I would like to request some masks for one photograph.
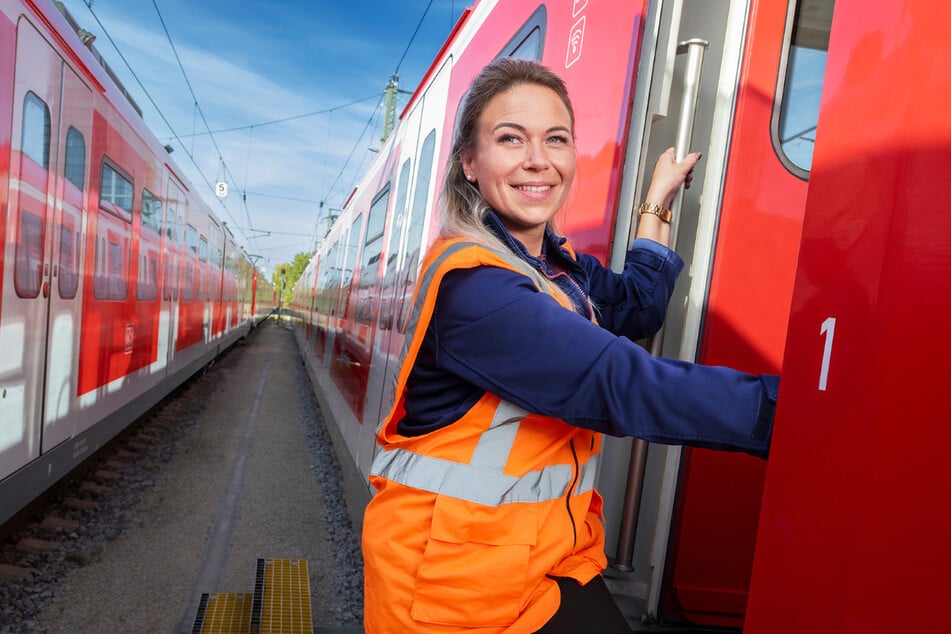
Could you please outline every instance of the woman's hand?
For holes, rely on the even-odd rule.
[[[651,182],[644,203],[655,203],[669,209],[674,198],[682,185],[689,188],[692,180],[692,170],[701,157],[701,153],[692,153],[688,155],[681,161],[677,162],[674,148],[669,148],[659,157],[655,166]],[[653,213],[645,213],[639,215],[638,226],[636,234],[636,238],[647,238],[669,247],[670,237],[670,224]]]
[[[661,154],[656,163],[645,201],[659,204],[668,209],[682,184],[689,189],[692,179],[694,167],[701,157],[700,153],[689,153],[682,161],[676,162],[675,148],[671,147]]]

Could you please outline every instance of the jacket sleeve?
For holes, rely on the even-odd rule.
[[[615,334],[625,336],[634,341],[653,335],[660,329],[678,277],[684,266],[684,262],[675,252],[652,240],[641,238],[635,240],[627,254],[623,270],[619,273],[605,267],[594,257],[584,254],[578,254],[578,263],[588,278],[588,291],[592,302],[596,307],[599,325]]]
[[[571,424],[618,436],[635,436],[654,442],[741,451],[764,457],[768,451],[776,393],[766,390],[772,380],[723,367],[711,367],[655,357],[625,337],[618,337],[558,304],[553,298],[536,290],[527,276],[490,266],[450,272],[441,284],[435,313],[431,325],[432,361],[440,369],[535,413],[557,417]]]

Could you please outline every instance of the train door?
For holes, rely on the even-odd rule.
[[[57,163],[60,152],[59,136],[63,85],[63,61],[28,21],[22,19],[18,22],[14,96],[14,115],[11,146],[8,233],[7,258],[13,257],[4,267],[2,314],[0,318],[0,382],[3,391],[0,400],[0,477],[4,477],[38,456],[44,447],[43,430],[44,383],[47,367],[47,337],[50,319],[54,236],[56,223],[64,219],[56,213]],[[50,432],[50,442],[66,437],[71,433],[65,424]],[[64,410],[57,407],[56,415],[68,413],[71,392],[66,392]],[[57,377],[69,376],[70,372],[57,365]],[[87,132],[90,124],[88,115],[81,125]],[[81,194],[71,200],[82,208]],[[70,77],[71,90],[79,82]],[[68,217],[75,224],[76,213]]]
[[[656,157],[667,147],[704,153],[693,183],[675,202],[674,248],[687,261],[662,331],[650,345],[656,354],[759,373],[778,373],[781,364],[807,186],[804,170],[793,168],[775,137],[785,62],[784,46],[797,4],[778,0],[761,0],[712,3],[700,0],[652,3],[645,31],[658,34],[643,51],[634,113],[635,121],[647,121],[641,130],[633,128],[627,158],[641,166],[639,188],[644,188]],[[634,535],[637,547],[619,563],[646,572],[648,613],[713,626],[740,626],[744,618],[766,462],[745,455],[653,445],[640,461],[643,477],[632,467],[626,487],[640,495],[641,513],[632,524],[622,517],[617,541],[619,556]],[[809,15],[831,10],[831,2],[801,2]],[[614,249],[627,247],[623,240]]]
[[[225,330],[225,317],[222,299],[223,265],[223,251],[222,247],[224,236],[223,228],[214,218],[209,216],[209,229],[207,247],[207,262],[208,280],[206,290],[206,296],[210,302],[208,322],[209,330],[209,340],[219,339]]]
[[[171,365],[176,352],[176,339],[178,331],[179,311],[183,265],[182,250],[184,226],[185,202],[184,192],[174,179],[169,175],[167,182],[164,219],[165,257],[164,280],[160,313],[160,337],[158,357]]]
[[[824,86],[783,368],[783,380],[764,495],[745,631],[751,634],[795,634],[806,632],[881,634],[948,631],[948,571],[951,567],[948,451],[951,413],[947,392],[948,319],[951,314],[951,223],[947,203],[951,190],[946,171],[951,149],[951,119],[941,96],[951,94],[950,49],[934,45],[947,37],[951,5],[924,0],[892,0],[874,3],[836,2]]]
[[[56,158],[56,205],[49,252],[50,272],[50,303],[44,415],[43,452],[76,433],[80,411],[72,405],[78,392],[77,374],[80,340],[78,330],[81,322],[83,251],[81,247],[85,230],[85,211],[90,155],[88,141],[91,137],[92,103],[89,88],[64,63],[62,92],[63,96],[59,132],[60,143]]]

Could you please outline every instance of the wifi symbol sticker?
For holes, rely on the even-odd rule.
[[[582,53],[586,16],[582,16],[571,28],[568,42],[565,68],[569,68],[580,59]]]

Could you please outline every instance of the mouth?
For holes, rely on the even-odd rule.
[[[515,185],[514,188],[520,191],[531,193],[543,193],[553,189],[554,185]]]

